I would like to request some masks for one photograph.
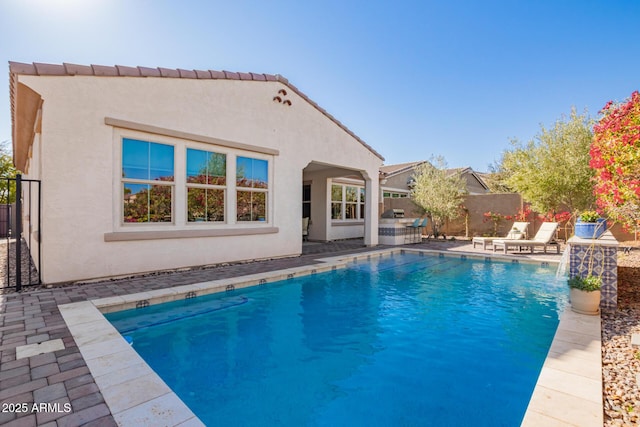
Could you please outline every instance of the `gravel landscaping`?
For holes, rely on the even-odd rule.
[[[602,313],[602,352],[603,374],[604,426],[637,426],[640,421],[640,388],[638,382],[640,378],[640,348],[631,346],[631,334],[640,334],[640,245],[635,244],[633,249],[627,254],[620,252],[618,259],[618,310],[614,313],[608,314]]]

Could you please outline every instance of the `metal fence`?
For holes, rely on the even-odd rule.
[[[8,200],[16,199],[13,205],[0,205],[0,236],[6,238],[3,255],[7,258],[4,266],[5,272],[2,287],[14,287],[18,292],[25,286],[41,284],[41,209],[41,184],[40,180],[23,179],[19,173],[15,178],[7,178],[7,187],[9,191]],[[15,187],[11,184],[15,181]]]

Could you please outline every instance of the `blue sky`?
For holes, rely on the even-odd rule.
[[[482,172],[508,148],[513,137],[525,143],[539,133],[541,124],[550,127],[559,118],[570,113],[572,106],[595,117],[608,100],[623,100],[640,87],[640,2],[633,0],[398,1],[345,0],[297,1],[31,0],[0,0],[0,61],[67,63],[223,70],[281,74],[385,157],[387,164],[429,159],[432,155],[443,155],[451,167],[470,166]],[[11,140],[8,71],[0,88],[0,141]]]

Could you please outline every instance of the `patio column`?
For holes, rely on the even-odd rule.
[[[364,244],[367,246],[378,246],[378,187],[378,180],[376,175],[376,179],[371,179],[370,177],[364,176],[365,180],[365,212],[364,235]]]

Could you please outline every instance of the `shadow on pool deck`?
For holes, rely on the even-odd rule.
[[[6,289],[0,296],[0,403],[17,404],[48,403],[57,403],[61,411],[47,412],[0,412],[0,425],[13,426],[35,426],[39,425],[58,426],[116,426],[115,421],[58,309],[58,305],[170,287],[315,264],[317,258],[369,251],[375,249],[385,249],[391,246],[365,247],[362,238],[324,243],[316,242],[304,242],[302,256],[269,260],[202,267],[182,270],[157,272],[125,278],[113,279],[48,288],[41,286],[26,289],[20,293]],[[459,252],[494,253],[480,248],[474,249],[469,241],[441,241],[426,240],[418,244],[406,245],[406,247]],[[43,346],[51,345],[53,350],[45,353],[17,358],[16,347],[39,343]],[[537,259],[559,260],[561,255],[536,253]],[[63,344],[63,349],[55,350],[55,344]],[[70,404],[71,411],[66,411],[65,404]]]

